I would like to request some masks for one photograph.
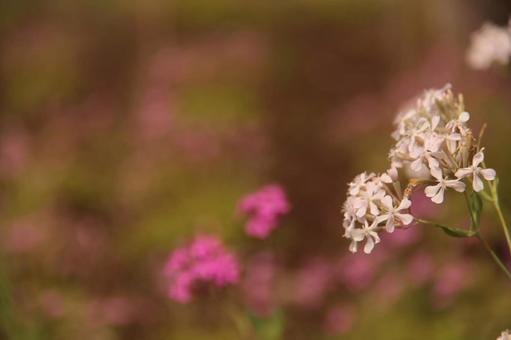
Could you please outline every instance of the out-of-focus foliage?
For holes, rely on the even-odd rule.
[[[371,258],[347,254],[347,241],[342,238],[340,208],[349,179],[366,168],[382,170],[389,145],[392,117],[402,103],[424,88],[453,84],[455,92],[463,92],[475,131],[486,121],[487,161],[500,173],[503,205],[509,209],[511,188],[509,146],[511,71],[502,67],[482,72],[471,71],[463,62],[469,34],[487,20],[503,25],[511,12],[508,1],[458,0],[272,1],[48,1],[7,0],[0,3],[0,337],[11,339],[348,339],[489,339],[510,326],[508,283],[477,243],[443,237],[440,230],[419,226],[392,240]],[[217,234],[240,259],[242,280],[237,286],[220,289],[201,287],[191,303],[183,305],[167,299],[167,284],[162,271],[169,252],[200,233]],[[293,209],[279,221],[279,226],[266,240],[254,240],[244,233],[245,218],[237,211],[240,198],[271,182],[282,185]],[[414,198],[418,213],[449,221],[449,225],[466,225],[462,203],[449,198],[449,208],[437,210],[422,197]],[[496,248],[504,249],[495,224],[483,208],[480,228]]]

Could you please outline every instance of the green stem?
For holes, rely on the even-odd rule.
[[[500,259],[494,251],[487,242],[487,241],[482,238],[480,234],[476,234],[478,235],[476,236],[484,246],[486,250],[490,253],[491,256],[504,273],[508,276],[509,279],[511,279],[511,274],[505,265]]]
[[[493,200],[494,206],[495,208],[505,236],[510,254],[511,256],[511,237],[509,232],[509,228],[505,219],[503,215],[502,210],[500,206],[500,202],[498,196],[497,185],[496,183],[492,185],[491,186],[491,193]]]

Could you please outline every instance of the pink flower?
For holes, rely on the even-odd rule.
[[[384,235],[386,244],[392,248],[401,248],[413,245],[418,241],[419,241],[422,236],[422,230],[417,227],[409,227],[407,228],[403,228],[393,233]]]
[[[402,294],[404,290],[404,283],[402,278],[395,272],[391,272],[384,275],[378,282],[376,287],[377,295],[380,299],[381,302],[388,303],[392,304],[398,300]]]
[[[415,190],[411,196],[412,205],[411,208],[412,215],[419,218],[430,218],[434,216],[438,211],[438,205],[434,204],[431,199],[426,196],[422,190]],[[412,228],[415,229],[417,228]]]
[[[369,257],[362,254],[349,254],[342,258],[340,266],[340,279],[351,291],[360,291],[368,287],[368,286],[373,280],[378,263],[376,257]]]
[[[246,304],[259,315],[269,315],[272,311],[276,303],[275,298],[275,285],[277,270],[277,265],[273,256],[271,253],[263,252],[265,253],[260,253],[251,258],[247,265],[247,266],[242,284],[243,297]]]
[[[407,268],[409,279],[416,284],[420,285],[430,281],[434,273],[434,265],[432,257],[428,253],[424,252],[419,252],[410,258]]]
[[[280,216],[289,212],[290,207],[285,194],[281,186],[277,185],[267,185],[256,192],[248,195],[241,199],[239,206],[239,210],[250,217],[245,227],[247,234],[254,237],[262,239],[268,237],[272,230],[276,228],[278,223],[278,219]]]
[[[327,261],[318,258],[310,261],[299,271],[295,277],[292,293],[292,298],[295,303],[305,307],[313,308],[321,305],[326,295],[331,287],[333,272],[331,266]]]
[[[468,287],[472,282],[471,278],[472,276],[472,268],[469,263],[458,260],[456,261],[452,261],[442,269],[440,271],[433,288],[433,293],[434,303],[437,307],[442,308],[446,307],[452,303],[460,292]]]
[[[330,309],[327,313],[324,323],[324,328],[327,333],[331,335],[340,335],[344,334],[349,331],[352,327],[354,322],[354,313],[351,307],[342,306],[338,306]]]
[[[195,283],[199,281],[212,283],[218,287],[223,287],[228,285],[237,283],[239,280],[239,263],[232,253],[227,250],[219,239],[214,236],[204,235],[199,235],[190,244],[179,248],[173,251],[169,257],[164,269],[164,274],[169,278],[169,282],[168,294],[170,298],[178,302],[184,303],[189,302],[193,295],[193,287]]]

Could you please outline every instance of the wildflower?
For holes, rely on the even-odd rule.
[[[396,225],[400,226],[409,224],[413,221],[413,216],[405,212],[411,205],[410,201],[405,197],[401,199],[397,198],[402,196],[402,192],[396,189],[398,178],[396,168],[391,168],[385,173],[381,175],[363,173],[355,177],[354,181],[349,183],[348,196],[343,206],[344,218],[344,237],[351,239],[351,243],[349,248],[351,252],[356,252],[358,248],[358,243],[365,240],[364,252],[368,254],[371,253],[375,245],[380,242],[378,231],[384,228],[390,233],[394,231]]]
[[[347,197],[342,209],[344,218],[343,224],[345,237],[352,240],[349,248],[351,252],[356,252],[359,242],[365,241],[364,252],[369,254],[380,240],[378,233],[383,229],[390,233],[394,232],[395,228],[409,225],[414,219],[408,210],[412,205],[408,197],[412,194],[414,189],[423,183],[434,182],[424,188],[425,195],[437,204],[443,204],[446,190],[451,189],[463,193],[467,187],[465,177],[473,177],[472,186],[477,193],[485,187],[480,176],[489,181],[496,178],[495,170],[482,167],[484,156],[483,149],[475,148],[476,141],[471,130],[467,125],[471,115],[465,110],[462,97],[455,97],[448,83],[443,88],[427,90],[398,114],[395,120],[396,129],[391,135],[396,141],[389,154],[391,168],[381,175],[365,172],[357,176],[348,186]],[[404,170],[410,179],[406,189],[402,192],[399,180],[399,170]],[[472,159],[472,166],[468,164]]]
[[[481,70],[489,68],[494,63],[506,65],[511,55],[511,27],[499,27],[489,23],[485,23],[480,29],[472,34],[470,46],[467,52],[466,59],[470,67],[477,70]]]
[[[389,154],[391,159],[391,164],[398,164],[402,167],[408,167],[417,174],[427,171],[425,179],[432,178],[437,181],[436,185],[425,187],[425,194],[438,204],[443,203],[445,190],[450,188],[462,193],[465,189],[465,184],[460,180],[470,175],[473,177],[473,187],[476,192],[482,190],[483,186],[478,174],[489,180],[495,179],[495,170],[478,167],[484,158],[482,149],[473,156],[473,164],[469,168],[467,163],[473,152],[473,133],[467,125],[471,115],[465,110],[461,97],[457,99],[452,94],[450,85],[446,85],[441,89],[427,91],[417,99],[414,106],[397,115],[396,122],[397,128],[393,135],[397,141]],[[413,135],[413,140],[409,138]]]
[[[374,247],[374,245],[380,242],[380,239],[378,235],[375,230],[377,226],[376,220],[369,226],[367,219],[361,229],[353,229],[350,234],[352,241],[349,248],[351,252],[357,252],[357,244],[365,239],[366,239],[366,243],[364,247],[364,251],[366,254],[370,254]]]
[[[437,179],[438,184],[431,186],[427,186],[425,189],[425,193],[427,197],[430,197],[433,202],[439,204],[443,202],[444,198],[444,191],[448,188],[452,188],[459,192],[465,192],[465,184],[458,179],[449,179],[445,178],[440,174],[434,173],[433,176]]]
[[[219,287],[223,287],[228,285],[237,283],[239,280],[239,265],[237,260],[232,253],[225,249],[220,240],[213,236],[201,235],[195,238],[190,244],[179,248],[173,251],[169,257],[164,269],[164,274],[168,277],[170,282],[168,294],[170,298],[179,302],[184,303],[188,302],[192,297],[194,284],[199,281],[210,282]]]
[[[509,330],[506,330],[501,333],[501,335],[495,340],[511,340],[511,334]]]
[[[278,226],[278,218],[282,215],[288,213],[290,209],[290,205],[281,186],[277,185],[267,185],[256,192],[246,196],[239,202],[239,210],[250,217],[245,227],[246,233],[251,236],[262,239],[268,237],[271,232]]]
[[[399,206],[395,207],[394,206],[392,197],[386,195],[381,201],[386,211],[378,217],[381,222],[387,221],[385,228],[387,232],[392,233],[395,227],[395,220],[398,220],[402,225],[406,225],[410,224],[413,220],[413,216],[409,214],[400,213],[400,211],[410,208],[411,202],[408,198],[404,198],[399,204]]]
[[[477,152],[473,157],[471,166],[457,170],[455,176],[461,179],[468,176],[472,176],[473,180],[472,184],[473,186],[473,190],[477,192],[483,190],[484,186],[483,182],[479,176],[480,175],[485,179],[489,181],[495,179],[496,175],[496,171],[490,168],[484,169],[478,166],[484,161],[484,148]]]

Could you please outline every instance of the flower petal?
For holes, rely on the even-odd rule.
[[[446,190],[442,187],[440,187],[440,188],[435,196],[433,196],[431,200],[435,203],[437,204],[441,204],[443,202],[444,198],[444,190]]]
[[[473,172],[473,169],[469,167],[470,168],[461,168],[456,171],[455,176],[458,178],[463,178],[469,175]]]
[[[411,169],[417,172],[418,172],[422,169],[423,165],[422,158],[419,157],[410,164]]]
[[[381,202],[385,208],[385,209],[389,211],[393,209],[393,201],[391,196],[389,195],[385,195],[381,200]]]
[[[387,232],[392,233],[394,230],[394,221],[393,217],[389,217],[391,218],[388,218],[385,228]]]
[[[466,111],[462,112],[459,116],[459,118],[458,118],[460,122],[467,122],[470,118],[470,114],[467,112]]]
[[[483,152],[484,148],[477,153],[473,156],[473,160],[472,163],[473,167],[477,167],[480,163],[484,161],[484,154]]]
[[[411,205],[412,203],[409,199],[405,197],[400,203],[397,209],[398,210],[408,209]]]
[[[393,181],[391,177],[386,173],[384,173],[380,175],[380,178],[383,183],[392,183]]]
[[[424,191],[426,196],[428,197],[432,197],[436,195],[437,194],[441,187],[441,185],[440,184],[436,184],[438,185],[428,186],[426,187]]]
[[[358,242],[353,240],[350,244],[349,247],[349,251],[353,253],[356,253],[357,252],[357,248]]]
[[[371,253],[373,249],[375,244],[373,239],[370,237],[368,237],[366,243],[364,247],[364,251],[366,254],[370,254]]]
[[[355,241],[358,242],[363,240],[365,236],[365,234],[363,230],[359,229],[352,229],[350,234],[351,238]]]
[[[473,179],[473,189],[475,192],[479,192],[484,189],[484,185],[482,181],[478,175],[476,174],[474,174]]]
[[[494,180],[496,176],[496,171],[493,169],[489,168],[487,169],[482,169],[480,172],[483,177],[487,180],[490,181],[490,180]]]
[[[413,221],[414,217],[410,214],[396,214],[396,217],[401,221],[403,225],[407,225],[411,223]]]
[[[459,181],[460,180],[448,180],[446,181],[445,182],[447,187],[448,187],[452,188],[458,192],[464,192],[466,187],[464,183]]]
[[[429,169],[432,176],[438,180],[442,179],[442,172],[440,168],[438,167],[433,167]]]

